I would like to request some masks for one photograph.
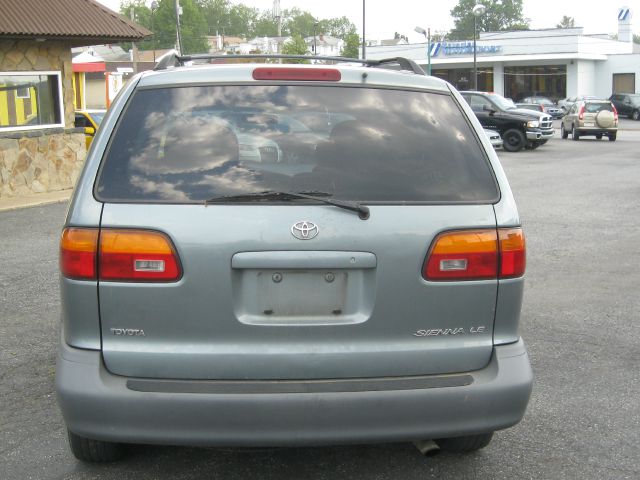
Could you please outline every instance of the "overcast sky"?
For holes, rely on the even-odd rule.
[[[432,31],[449,30],[454,26],[449,11],[457,4],[457,0],[366,0],[366,38],[377,39],[392,38],[396,31],[409,37],[411,43],[424,41],[424,37],[414,32],[415,26],[430,27]],[[524,0],[524,17],[531,19],[531,28],[553,28],[564,15],[575,17],[576,25],[585,27],[586,33],[617,33],[617,17],[618,7],[625,6],[631,7],[635,14],[633,25],[634,32],[640,32],[640,0],[601,1],[591,0]],[[362,27],[362,0],[281,0],[281,9],[296,7],[308,11],[318,18],[326,18],[346,16],[355,24],[360,32]],[[246,0],[238,2],[232,0],[232,3],[241,3],[263,10],[272,8],[273,0]],[[101,3],[117,11],[122,0],[97,0]]]

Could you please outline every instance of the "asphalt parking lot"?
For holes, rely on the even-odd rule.
[[[123,462],[107,465],[86,465],[76,462],[67,447],[62,420],[56,406],[53,384],[59,313],[57,278],[57,241],[67,207],[64,203],[0,213],[0,479],[180,479],[203,478],[245,479],[339,478],[398,479],[454,478],[459,479],[640,479],[640,294],[640,131],[622,130],[616,142],[586,138],[578,142],[556,138],[533,152],[499,153],[517,199],[528,242],[528,270],[521,331],[527,343],[535,375],[535,385],[529,408],[522,424],[497,434],[487,449],[465,456],[441,454],[425,458],[410,444],[294,449],[235,450],[132,446]]]

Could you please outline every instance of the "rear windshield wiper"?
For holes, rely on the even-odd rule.
[[[347,201],[328,198],[331,194],[324,192],[293,192],[271,191],[263,191],[244,194],[232,195],[224,195],[211,198],[204,202],[205,206],[211,204],[219,203],[251,201],[256,199],[263,200],[289,200],[293,198],[300,198],[312,200],[331,205],[358,213],[360,219],[365,220],[369,218],[370,214],[369,208],[354,201]]]

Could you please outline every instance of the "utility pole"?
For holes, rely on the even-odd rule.
[[[431,39],[430,28],[428,28],[427,31],[427,53],[428,67],[427,74],[431,76]]]
[[[138,48],[136,42],[132,42],[132,59],[133,73],[136,74],[138,73],[137,63],[138,61]],[[130,17],[132,22],[135,22],[135,10],[133,4],[130,9]]]
[[[180,24],[180,20],[181,8],[179,4],[179,0],[175,0],[176,27],[176,36],[177,41],[176,45],[179,54],[183,54],[183,50],[181,37]]]
[[[276,43],[277,53],[280,54],[282,45],[281,41],[282,31],[282,19],[280,5],[280,0],[274,0],[272,13],[277,25],[277,33],[278,39]],[[282,59],[278,59],[278,63],[282,63]]]
[[[362,33],[363,31],[362,44],[362,58],[366,60],[366,33],[365,24],[366,16],[365,14],[366,0],[363,0],[362,10],[363,20],[363,28]]]

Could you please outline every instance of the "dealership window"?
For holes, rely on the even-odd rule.
[[[543,65],[539,66],[504,67],[504,96],[509,97],[516,102],[521,100],[526,97],[535,96],[542,96],[547,97],[555,102],[566,97],[566,65]]]
[[[51,127],[64,127],[64,121],[61,80],[61,72],[0,72],[0,131],[24,130]]]
[[[455,88],[462,91],[467,90],[473,90],[474,86],[473,80],[474,70],[467,68],[462,68],[460,69],[436,69],[432,70],[432,75],[436,76],[445,80],[452,84]],[[478,67],[478,91],[493,91],[494,87],[493,76],[493,68],[489,67]]]
[[[620,74],[613,74],[613,93],[635,93],[635,73],[622,73]]]

